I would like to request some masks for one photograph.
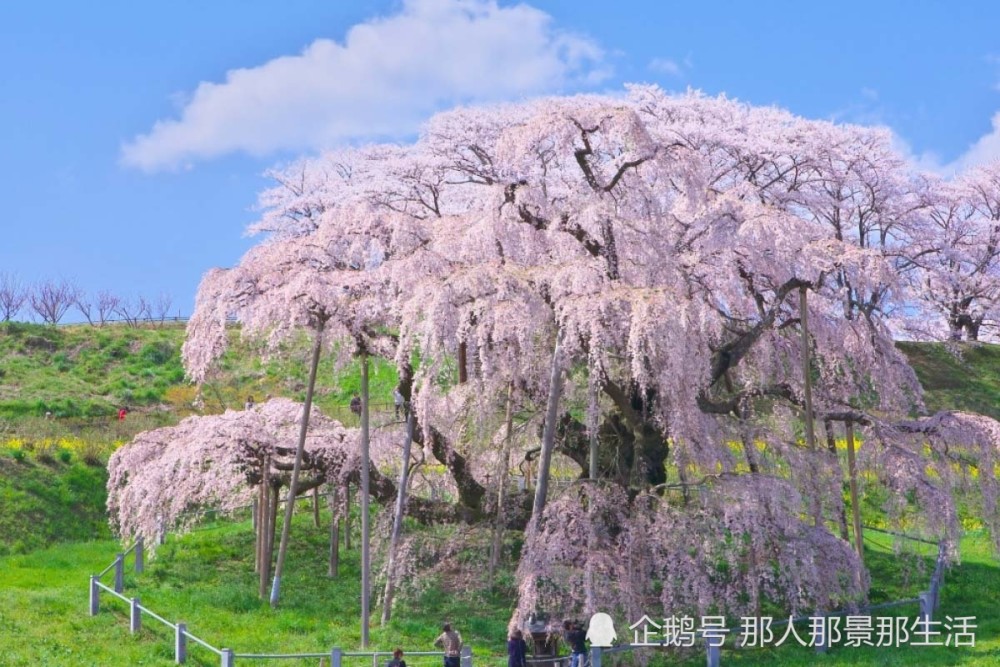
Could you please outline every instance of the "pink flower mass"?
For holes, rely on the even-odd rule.
[[[432,117],[414,144],[353,147],[306,158],[273,172],[275,185],[260,195],[261,218],[251,229],[265,238],[234,267],[205,274],[183,352],[189,376],[201,382],[227,346],[226,318],[237,317],[243,335],[276,344],[297,330],[325,325],[324,341],[341,356],[363,353],[396,363],[400,390],[417,411],[416,441],[447,467],[454,500],[411,500],[406,510],[422,521],[487,522],[498,512],[496,488],[509,472],[502,458],[505,401],[512,400],[519,424],[511,452],[541,463],[553,455],[579,480],[532,505],[530,494],[510,494],[503,515],[506,526],[527,531],[518,571],[517,624],[534,609],[553,605],[579,615],[619,608],[635,617],[654,610],[753,612],[766,599],[796,612],[836,608],[865,598],[869,576],[839,529],[845,475],[834,449],[802,442],[808,376],[813,420],[834,430],[850,422],[860,435],[859,469],[869,484],[887,489],[889,517],[954,545],[960,531],[955,495],[974,495],[996,540],[999,423],[975,414],[926,415],[916,376],[894,344],[894,334],[977,339],[994,336],[1000,285],[1000,179],[996,164],[944,182],[913,172],[883,130],[799,118],[783,110],[694,94],[671,96],[654,87],[634,86],[622,97],[580,96],[451,111]],[[275,399],[248,412],[189,418],[177,426],[142,434],[112,458],[109,507],[121,535],[151,537],[198,506],[229,510],[249,502],[267,460],[276,479],[294,442],[301,405]],[[315,478],[341,485],[358,472],[357,432],[314,413],[305,452]],[[372,467],[374,496],[392,497],[376,462]],[[803,320],[808,317],[808,355],[803,355]],[[598,478],[587,478],[592,454]]]

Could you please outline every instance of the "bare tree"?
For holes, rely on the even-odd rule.
[[[76,308],[84,317],[91,326],[95,325],[93,317],[94,313],[94,298],[82,289],[77,291],[73,303]]]
[[[109,320],[111,316],[117,312],[121,302],[121,298],[107,290],[103,290],[97,294],[97,316],[101,326],[102,326]]]
[[[29,300],[31,310],[45,323],[54,325],[60,322],[68,310],[76,301],[79,289],[76,285],[64,278],[58,281],[50,280],[39,283],[30,291]]]
[[[153,306],[153,315],[162,325],[169,314],[169,311],[172,305],[172,296],[165,292],[161,292]]]
[[[28,297],[29,293],[28,289],[15,274],[0,272],[0,321],[10,321],[19,313]]]
[[[126,298],[120,299],[115,311],[127,324],[130,328],[138,328],[142,321],[149,319],[151,311],[150,303],[144,296],[140,295],[134,299]]]

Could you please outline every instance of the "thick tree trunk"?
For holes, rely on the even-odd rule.
[[[361,487],[360,491],[362,543],[361,548],[361,566],[362,570],[361,595],[361,646],[366,649],[369,644],[370,604],[370,519],[369,515],[370,493],[369,392],[369,357],[364,351],[361,356],[361,382],[362,404],[361,427]]]
[[[324,324],[321,320],[315,331],[310,370],[305,403],[304,405],[296,453],[288,494],[277,560],[270,598],[271,607],[277,607],[280,595],[280,586],[288,545],[291,524],[297,490],[297,483],[302,460],[314,392],[316,376],[323,338]]]
[[[531,521],[539,521],[545,505],[557,424],[557,418],[562,387],[563,371],[561,355],[561,334],[557,334],[556,341],[552,357],[550,376],[550,385],[548,395],[546,417],[543,433],[542,447],[538,463],[538,472]]]
[[[468,380],[467,357],[467,343],[463,341],[459,343],[458,350],[458,380],[459,384],[465,384]]]
[[[406,432],[402,455],[401,468],[394,514],[392,531],[387,559],[386,582],[384,592],[383,607],[380,625],[385,626],[391,618],[391,612],[395,589],[396,576],[394,570],[397,550],[401,535],[403,517],[409,478],[410,456],[414,423],[413,410],[408,410]]]

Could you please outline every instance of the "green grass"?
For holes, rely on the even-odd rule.
[[[99,617],[86,616],[86,578],[109,564],[120,546],[110,539],[103,512],[106,472],[83,464],[81,452],[47,444],[69,435],[93,444],[104,455],[139,430],[171,423],[191,412],[196,389],[183,381],[179,360],[183,328],[63,327],[0,324],[0,665],[173,665],[170,633],[148,622],[139,637],[130,637],[124,605],[106,598]],[[359,647],[357,551],[345,554],[339,580],[325,578],[326,532],[312,528],[304,515],[296,526],[282,606],[276,612],[257,599],[249,525],[221,523],[168,543],[142,576],[128,575],[125,590],[168,618],[187,621],[190,631],[214,644],[244,651],[324,651],[336,644],[350,650]],[[963,564],[947,576],[941,614],[979,618],[977,648],[834,649],[824,656],[802,647],[723,652],[723,665],[1000,665],[999,569],[982,534],[972,534],[963,541]],[[422,594],[399,602],[392,623],[382,630],[373,615],[373,648],[427,650],[443,619],[454,621],[477,652],[476,664],[503,665],[503,639],[515,595],[511,572],[504,572],[501,587],[493,592],[473,583],[458,593],[448,581],[422,582]],[[1000,347],[971,344],[952,349],[941,345],[900,343],[925,387],[928,407],[974,410],[1000,418]],[[262,361],[259,346],[240,342],[238,330],[231,331],[232,347],[203,393],[206,413],[241,406],[246,395],[304,397],[309,346],[305,335],[287,344],[281,354]],[[872,601],[913,597],[926,583],[930,568],[892,553],[884,536],[872,535],[865,559],[872,572]],[[344,408],[358,388],[358,364],[336,369],[327,353],[319,370],[317,405],[329,414],[349,423],[355,418]],[[390,404],[396,377],[392,365],[377,361],[372,368],[372,402]],[[137,409],[124,423],[93,421],[126,403]],[[192,647],[192,664],[218,665],[218,658]],[[410,667],[437,667],[438,661],[414,659]],[[661,664],[678,656],[656,653],[652,662]],[[703,653],[683,664],[704,665]],[[898,612],[915,616],[915,607]],[[368,667],[357,661],[344,667]],[[50,410],[58,419],[42,418]]]
[[[122,326],[91,327],[87,326],[56,327],[10,322],[0,325],[0,416],[10,419],[28,416],[43,416],[49,411],[56,417],[95,417],[112,415],[120,405],[144,406],[161,402],[167,389],[183,380],[179,352],[184,330],[177,327],[133,329]]]
[[[257,579],[252,570],[252,537],[248,523],[215,523],[180,538],[171,537],[140,576],[126,570],[125,595],[140,597],[143,604],[171,621],[184,621],[190,631],[213,645],[243,652],[323,652],[336,645],[349,651],[359,649],[358,550],[342,551],[340,578],[326,578],[326,528],[314,529],[307,511],[298,513],[280,607],[275,611],[256,597]],[[171,631],[147,618],[139,636],[129,635],[126,605],[103,592],[99,616],[87,616],[87,578],[110,564],[120,545],[108,539],[49,548],[28,555],[0,557],[0,589],[5,592],[0,611],[0,663],[6,667],[34,665],[172,665]],[[976,648],[835,648],[820,657],[812,649],[790,644],[776,649],[723,650],[723,664],[744,666],[879,665],[957,665],[983,667],[1000,664],[1000,627],[994,591],[1000,590],[1000,572],[982,534],[971,534],[963,540],[963,563],[947,572],[940,615],[977,617]],[[474,649],[476,665],[503,665],[503,642],[514,596],[508,571],[500,579],[507,584],[491,592],[481,585],[455,594],[442,581],[413,598],[401,600],[388,627],[378,627],[378,606],[373,604],[371,649],[387,651],[399,645],[408,651],[429,650],[442,620],[453,621]],[[869,540],[866,555],[876,586],[873,602],[914,596],[929,579],[931,546],[921,568],[917,555],[899,556],[881,536]],[[653,664],[704,665],[703,653],[684,658],[671,653],[653,652]],[[219,659],[199,647],[190,647],[190,665],[217,665]],[[903,607],[883,614],[915,616],[916,607]],[[413,658],[414,667],[437,667],[437,660]],[[622,640],[631,635],[619,622],[619,635]],[[315,660],[277,664],[317,664]],[[344,665],[364,667],[358,659]],[[244,660],[237,664],[270,664]]]
[[[934,620],[944,620],[945,616],[976,616],[976,646],[972,648],[904,646],[900,648],[835,646],[827,654],[817,655],[814,649],[798,645],[746,650],[724,650],[721,664],[748,667],[779,665],[787,667],[868,665],[875,666],[916,665],[920,666],[955,665],[974,667],[991,667],[1000,664],[1000,616],[997,612],[997,593],[1000,589],[1000,567],[990,552],[987,538],[982,533],[970,533],[962,542],[962,563],[947,572],[941,600],[941,608]],[[937,548],[929,545],[920,550],[924,555],[922,568],[913,561],[917,556],[904,558],[894,552],[882,535],[866,540],[866,563],[871,571],[873,586],[872,602],[911,598],[927,586]],[[916,604],[874,612],[876,616],[909,616],[911,623],[918,613]],[[704,664],[704,656],[685,663],[691,665]],[[808,641],[808,628],[800,629],[800,634]]]
[[[53,435],[76,434],[93,426],[108,430],[119,407],[126,406],[136,411],[126,422],[126,427],[141,414],[157,421],[146,428],[166,424],[193,413],[197,389],[185,380],[180,355],[185,333],[184,327],[170,325],[133,329],[122,325],[54,327],[16,322],[0,324],[0,437],[4,430],[37,436],[37,430],[57,431]],[[241,409],[248,394],[260,401],[269,395],[304,400],[310,350],[309,337],[302,333],[283,345],[278,354],[266,355],[260,343],[241,341],[238,327],[230,330],[230,347],[205,385],[201,396],[205,412],[216,413],[228,408]],[[333,353],[322,356],[317,378],[317,406],[336,416],[352,416],[345,408],[359,388],[360,367],[356,361],[343,368],[335,368]],[[397,377],[392,363],[373,359],[370,376],[371,402],[390,406]],[[39,423],[48,411],[53,415],[52,425]]]
[[[0,454],[0,555],[23,553],[47,546],[58,541],[70,541],[110,535],[104,508],[106,496],[107,471],[104,467],[87,465],[70,455],[68,463],[57,457],[50,463],[41,463],[32,456],[26,456],[19,460],[12,455]]]
[[[192,633],[218,647],[228,647],[240,652],[323,652],[337,645],[351,651],[360,648],[358,548],[342,552],[340,577],[333,579],[326,577],[327,528],[314,529],[307,511],[296,516],[281,604],[276,611],[257,598],[257,576],[253,572],[253,539],[248,523],[218,523],[180,538],[170,538],[140,576],[130,572],[125,577],[125,595],[141,597],[143,604],[171,621],[184,621]],[[126,605],[104,592],[98,617],[87,616],[87,579],[111,563],[119,546],[111,540],[51,547],[25,556],[0,558],[0,586],[5,598],[0,608],[0,663],[6,667],[25,665],[173,665],[172,638],[169,629],[146,618],[140,635],[129,635]],[[469,591],[456,595],[443,593],[445,586],[433,586],[428,592],[396,605],[393,619],[385,629],[378,626],[379,609],[373,602],[371,649],[433,650],[432,643],[443,620],[451,620],[478,654],[501,651],[514,596],[510,587],[493,592]],[[218,665],[218,658],[201,648],[190,648],[191,664]],[[415,658],[407,662],[419,667],[438,667],[439,660]],[[364,667],[363,661],[345,662],[345,666]],[[315,660],[279,664],[317,664]],[[111,573],[103,580],[110,585]]]
[[[914,368],[925,391],[925,401],[930,412],[944,409],[963,410],[977,412],[1000,420],[1000,346],[988,344],[954,344],[901,342],[896,345],[905,353]]]

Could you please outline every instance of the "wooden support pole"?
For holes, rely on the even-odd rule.
[[[114,591],[117,593],[122,593],[123,587],[124,554],[120,553],[117,553],[114,565]]]
[[[134,564],[135,572],[140,575],[144,570],[144,538],[140,535],[137,539],[134,552]]]
[[[130,633],[135,634],[141,630],[141,611],[139,608],[140,604],[140,600],[137,596],[130,599]]]
[[[863,566],[864,562],[863,533],[857,484],[857,476],[855,452],[855,444],[853,422],[848,420],[845,426],[846,433],[850,492],[855,543],[856,550]]]
[[[180,622],[175,625],[175,660],[176,664],[183,664],[186,662],[187,654],[187,643],[186,624]]]
[[[99,612],[99,601],[100,589],[98,585],[98,577],[92,575],[90,579],[89,612],[91,616],[96,616]]]

